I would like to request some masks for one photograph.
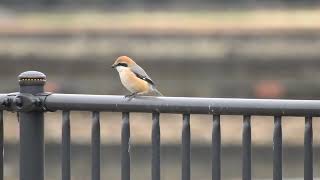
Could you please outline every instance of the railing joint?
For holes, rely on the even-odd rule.
[[[45,105],[45,101],[47,97],[48,96],[53,93],[40,93],[35,95],[28,93],[21,93],[17,92],[15,93],[11,93],[6,96],[3,100],[2,104],[0,105],[5,107],[5,110],[15,112],[25,112],[36,111],[40,112],[51,111]]]

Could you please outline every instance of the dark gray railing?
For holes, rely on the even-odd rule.
[[[8,94],[0,94],[0,153],[3,153],[3,118],[2,111],[5,110],[18,112],[20,127],[20,180],[44,180],[44,144],[43,133],[44,112],[62,110],[62,180],[70,180],[71,176],[70,159],[70,111],[76,110],[87,111],[92,111],[91,145],[92,155],[92,180],[100,180],[100,111],[113,111],[122,112],[121,153],[121,174],[122,180],[130,180],[130,153],[129,149],[130,131],[130,123],[129,112],[147,112],[152,113],[152,159],[151,164],[152,180],[160,180],[160,134],[159,117],[160,113],[177,113],[182,114],[182,144],[181,148],[182,154],[182,180],[190,180],[190,114],[209,114],[213,116],[212,131],[212,180],[221,180],[221,140],[220,115],[243,115],[243,154],[242,175],[244,180],[251,180],[251,115],[274,116],[273,149],[273,180],[282,180],[282,137],[281,116],[305,116],[304,167],[304,179],[309,180],[313,179],[312,117],[320,116],[320,100],[282,100],[248,99],[202,98],[167,97],[138,97],[131,100],[126,99],[122,96],[67,94],[55,94],[43,92],[43,87],[46,81],[46,76],[39,72],[32,71],[23,73],[19,76],[20,92]],[[3,180],[3,157],[0,155],[0,180]]]

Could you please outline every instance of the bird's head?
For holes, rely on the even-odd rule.
[[[114,63],[113,62],[112,68],[116,68],[118,70],[121,68],[129,68],[137,64],[132,60],[132,59],[127,56],[122,56],[118,57]]]

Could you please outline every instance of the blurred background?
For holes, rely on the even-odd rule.
[[[0,0],[0,93],[18,92],[17,75],[26,70],[36,70],[47,74],[46,90],[59,93],[67,93],[123,95],[128,93],[121,84],[117,73],[110,66],[119,55],[129,55],[148,72],[162,93],[167,96],[257,98],[320,99],[320,50],[320,2],[316,0],[240,0],[234,1],[208,0],[32,0]],[[151,158],[150,140],[151,128],[151,114],[132,113],[131,118],[132,146],[132,179],[146,180],[151,178],[150,162]],[[73,112],[71,116],[72,152],[72,179],[77,180],[90,179],[90,132],[91,114],[87,112]],[[272,179],[272,141],[273,121],[272,117],[252,117],[252,161],[254,179]],[[180,179],[180,143],[182,119],[181,115],[161,114],[162,167],[161,172],[162,179],[173,180]],[[191,178],[196,179],[211,179],[210,152],[212,116],[207,115],[191,115],[192,151]],[[102,153],[102,179],[120,179],[120,145],[121,113],[102,113],[101,117]],[[222,179],[241,179],[241,142],[242,116],[222,116]],[[287,179],[303,179],[303,149],[304,119],[292,117],[283,119],[284,163],[283,175]],[[61,112],[46,113],[45,135],[46,139],[46,176],[47,180],[60,179],[61,174],[60,157],[61,124]],[[14,113],[5,113],[5,179],[19,179],[19,140],[19,126]],[[319,132],[320,128],[319,120],[314,120],[314,176],[320,178]]]

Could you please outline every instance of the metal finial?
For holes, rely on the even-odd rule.
[[[21,73],[18,77],[19,84],[22,85],[44,85],[46,81],[46,75],[41,72],[35,71],[28,71]]]

